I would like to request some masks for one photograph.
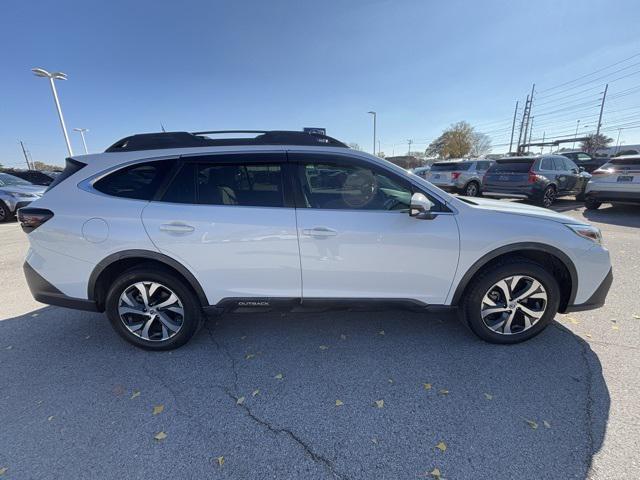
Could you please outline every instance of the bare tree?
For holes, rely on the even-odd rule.
[[[491,152],[492,147],[490,138],[485,134],[479,132],[475,132],[473,138],[472,146],[469,154],[474,157],[479,157],[484,156]]]
[[[598,149],[604,148],[610,145],[613,141],[613,139],[602,134],[589,134],[586,138],[581,145],[581,149],[586,152],[590,154],[595,154]]]

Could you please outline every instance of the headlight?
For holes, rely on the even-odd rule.
[[[588,225],[574,224],[567,224],[566,226],[572,230],[576,234],[584,238],[592,241],[598,244],[602,244],[602,235],[600,230],[596,227]]]
[[[36,198],[37,196],[35,194],[18,192],[7,192],[8,194],[14,198]]]

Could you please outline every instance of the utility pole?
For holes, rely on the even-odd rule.
[[[535,117],[531,117],[529,133],[529,138],[528,143],[530,144],[532,139],[533,123],[533,121]]]
[[[602,123],[603,108],[604,108],[605,101],[608,88],[608,84],[606,84],[602,99],[600,110],[598,123],[597,128],[596,135],[600,135],[600,130]]]
[[[20,143],[27,166],[27,169],[30,170],[32,169],[31,164],[30,166],[28,158],[24,144],[21,140]]]
[[[580,119],[577,120],[575,135],[574,136],[574,140],[572,144],[572,150],[575,149],[575,138],[577,138],[578,131],[580,122]]]
[[[616,142],[616,146],[614,155],[618,153],[619,147],[619,143],[621,131],[623,130],[623,128],[619,128],[618,130],[618,134]]]
[[[373,119],[373,155],[377,154],[376,153],[376,128],[377,112],[373,111],[366,112],[372,115]]]
[[[511,153],[514,134],[515,128],[516,119],[518,107],[518,101],[516,101],[516,103],[514,111],[512,126],[510,142],[509,147],[509,153]]]
[[[517,154],[520,154],[521,149],[520,146],[522,142],[522,134],[524,129],[524,125],[529,103],[529,95],[527,95],[523,112],[521,120],[521,125],[520,125],[518,141],[517,148]]]
[[[542,142],[540,143],[544,143],[545,139],[546,133],[547,132],[543,131]],[[544,153],[543,152],[543,150],[544,146],[542,145],[541,144],[540,150],[540,154]]]
[[[411,152],[411,146],[413,142],[412,138],[407,140],[408,144],[408,151],[407,155],[409,156]]]
[[[527,141],[527,134],[529,126],[531,116],[531,112],[534,95],[535,89],[535,84],[533,84],[530,95],[527,96],[527,101],[525,105],[525,111],[523,112],[523,116],[524,134],[522,140],[525,144]],[[519,153],[522,151],[519,139],[518,152]],[[521,134],[522,132],[522,125],[521,127]]]

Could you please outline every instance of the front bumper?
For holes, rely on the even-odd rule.
[[[596,309],[602,307],[605,303],[606,298],[613,281],[613,275],[611,268],[599,286],[587,301],[580,304],[568,305],[563,313],[582,311]]]
[[[42,303],[75,309],[91,311],[98,311],[97,305],[95,301],[70,297],[64,294],[35,271],[28,262],[24,262],[23,268],[26,280],[30,290],[35,300]]]

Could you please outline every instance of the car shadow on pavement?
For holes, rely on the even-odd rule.
[[[613,205],[604,203],[598,210],[585,210],[583,213],[584,217],[590,221],[628,227],[640,228],[640,206],[634,205],[625,205],[621,204],[617,205]]]
[[[0,467],[7,467],[6,478],[304,478],[377,479],[432,478],[436,467],[443,478],[586,478],[592,457],[602,445],[609,411],[609,396],[598,358],[587,343],[556,322],[533,340],[514,346],[491,345],[478,340],[450,314],[425,314],[406,311],[232,314],[209,320],[200,333],[185,347],[171,352],[150,352],[137,349],[118,338],[103,315],[48,307],[0,322],[1,401],[0,406]],[[163,440],[153,439],[160,431],[167,435]]]

